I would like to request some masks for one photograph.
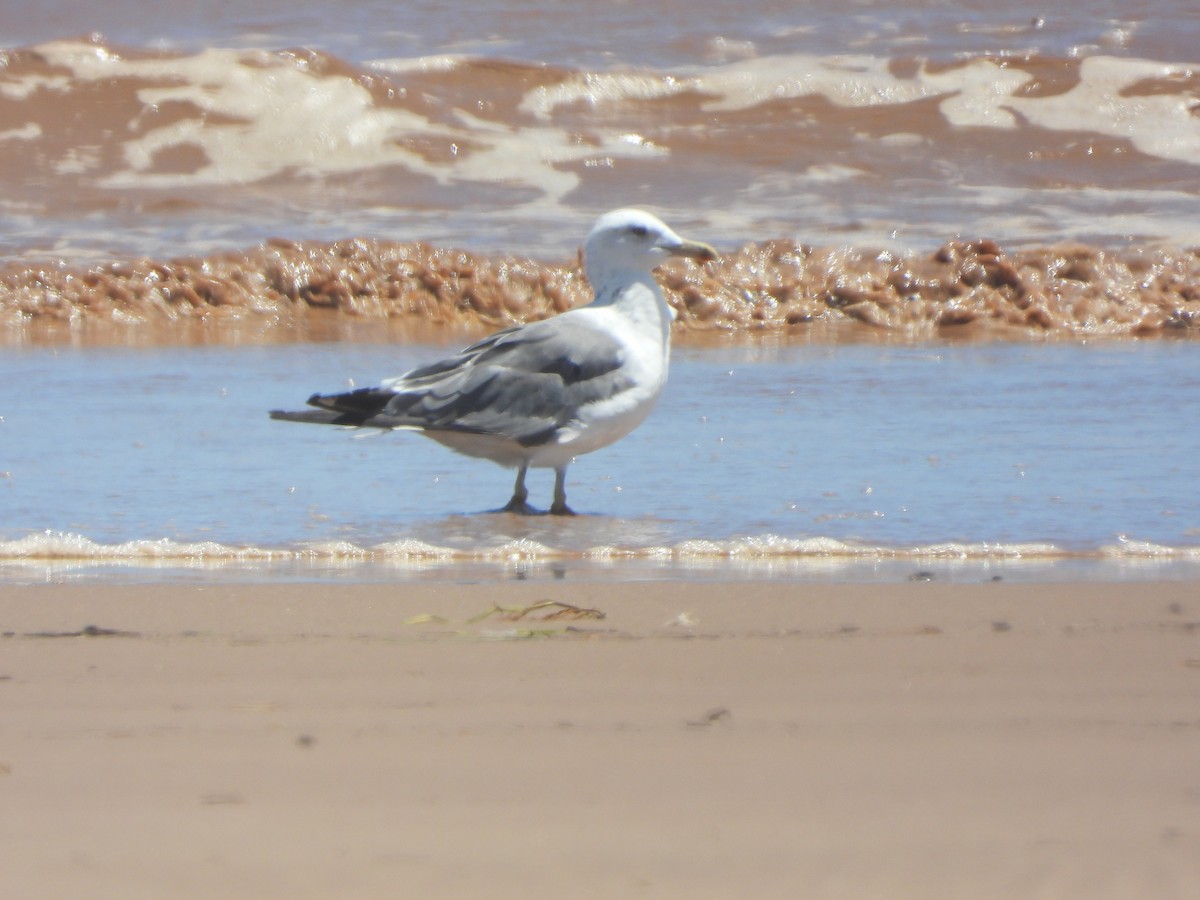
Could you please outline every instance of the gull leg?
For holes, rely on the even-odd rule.
[[[567,466],[563,466],[555,469],[555,476],[554,497],[550,512],[553,515],[576,515],[566,504],[565,482]]]
[[[528,491],[525,485],[525,481],[528,465],[523,463],[519,468],[512,497],[502,511],[523,514],[530,514],[534,511],[527,504]]]

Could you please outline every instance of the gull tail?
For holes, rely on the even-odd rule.
[[[273,410],[268,413],[272,419],[306,423],[353,427],[395,428],[401,423],[385,412],[388,402],[395,397],[395,392],[374,388],[365,388],[344,393],[331,395],[314,394],[306,402],[316,409],[295,411]]]
[[[299,410],[295,411],[279,410],[271,410],[269,414],[271,419],[315,424],[322,424],[348,426],[360,425],[363,423],[345,414],[327,410]]]

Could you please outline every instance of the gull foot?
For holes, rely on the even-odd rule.
[[[520,515],[538,515],[543,514],[523,500],[514,499],[497,511]]]
[[[548,514],[562,516],[575,516],[578,514],[575,512],[564,503],[560,504],[556,504],[552,505]]]

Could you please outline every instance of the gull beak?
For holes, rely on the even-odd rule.
[[[684,240],[678,244],[668,246],[664,248],[673,256],[690,258],[701,263],[709,262],[718,259],[718,254],[709,244]]]

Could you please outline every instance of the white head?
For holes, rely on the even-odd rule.
[[[702,262],[717,259],[717,254],[710,245],[684,240],[656,217],[644,211],[633,209],[620,209],[604,214],[598,220],[583,244],[583,259],[589,281],[595,286],[603,281],[606,273],[617,271],[649,272],[670,256],[688,257]]]

